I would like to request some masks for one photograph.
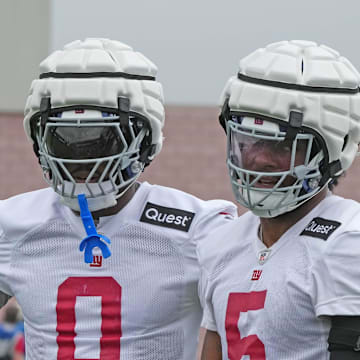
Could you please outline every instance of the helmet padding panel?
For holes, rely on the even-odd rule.
[[[109,78],[105,76],[100,76],[93,78],[57,78],[51,77],[34,80],[31,86],[25,108],[25,114],[24,125],[26,133],[32,142],[29,120],[39,111],[42,97],[50,97],[52,108],[76,105],[84,105],[103,106],[116,109],[118,105],[118,97],[127,97],[130,101],[130,111],[138,113],[149,119],[152,131],[152,144],[156,146],[154,156],[160,152],[163,140],[162,131],[165,116],[163,92],[160,82],[145,79]],[[137,76],[154,77],[157,72],[156,66],[141,53],[133,51],[131,47],[119,42],[105,39],[87,39],[83,41],[76,41],[67,45],[62,51],[56,51],[40,64],[41,73],[123,73]]]

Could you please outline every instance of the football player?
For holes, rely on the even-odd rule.
[[[199,258],[203,267],[200,285],[205,305],[203,324],[207,329],[202,360],[347,360],[360,359],[360,207],[357,202],[333,195],[329,189],[335,180],[349,168],[356,155],[360,138],[360,113],[359,74],[350,62],[333,49],[305,41],[283,41],[257,50],[241,60],[238,73],[228,81],[223,92],[220,122],[226,132],[228,148],[227,161],[232,186],[237,201],[251,210],[233,222],[219,228],[199,247]]]
[[[40,64],[40,78],[33,81],[26,104],[24,124],[26,133],[32,143],[49,188],[20,195],[0,202],[0,290],[9,296],[15,296],[24,314],[26,342],[26,358],[30,360],[47,359],[157,360],[161,359],[186,360],[195,358],[197,340],[202,313],[198,293],[199,265],[196,252],[199,244],[207,234],[233,217],[236,211],[234,204],[223,201],[203,201],[181,191],[137,181],[140,174],[161,150],[164,119],[163,91],[156,79],[157,68],[151,61],[125,44],[105,39],[88,39],[70,43],[61,51],[56,51]]]

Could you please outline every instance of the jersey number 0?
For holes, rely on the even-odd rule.
[[[111,277],[70,277],[61,284],[58,289],[58,293],[56,310],[57,314],[57,328],[58,360],[75,360],[75,329],[76,321],[75,312],[76,296],[96,296],[101,297],[101,331],[102,335],[100,339],[100,359],[116,360],[120,360],[120,339],[122,334],[121,329],[121,286]]]

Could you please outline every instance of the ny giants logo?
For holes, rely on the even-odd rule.
[[[93,257],[93,261],[90,265],[90,267],[101,267],[102,265],[102,261],[103,257],[100,255],[94,255]]]
[[[255,118],[254,120],[254,124],[259,125],[263,125],[263,120],[258,118]]]
[[[261,276],[262,272],[262,270],[254,270],[252,276],[251,280],[254,281],[259,280]]]

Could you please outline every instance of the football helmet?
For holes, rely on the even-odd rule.
[[[359,91],[360,75],[351,63],[336,51],[326,46],[307,41],[282,41],[257,50],[241,60],[238,73],[228,80],[221,97],[221,111],[219,119],[227,134],[227,162],[233,190],[238,202],[260,217],[274,217],[293,210],[321,191],[326,186],[348,169],[356,156],[360,139],[360,98]]]
[[[46,180],[61,197],[65,204],[75,210],[79,210],[77,195],[81,193],[86,194],[90,210],[94,211],[114,206],[117,200],[136,180],[144,169],[161,150],[163,138],[162,131],[165,116],[162,86],[155,78],[157,71],[156,66],[142,54],[121,42],[104,39],[87,39],[83,41],[76,41],[66,45],[62,51],[55,51],[40,64],[40,77],[32,82],[25,108],[24,126],[26,134],[32,143]]]

